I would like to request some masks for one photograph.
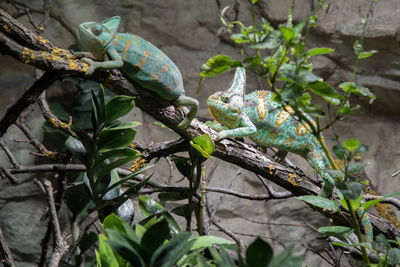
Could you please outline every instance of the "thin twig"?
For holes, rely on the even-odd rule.
[[[0,229],[0,255],[2,259],[1,258],[0,263],[2,263],[7,267],[15,267],[15,265],[13,257],[9,248],[6,240],[4,236],[1,227]]]
[[[8,157],[11,163],[14,167],[15,168],[19,168],[20,166],[16,159],[15,158],[13,154],[9,149],[5,143],[3,139],[0,139],[0,145],[1,147]]]
[[[68,243],[66,241],[67,237],[65,233],[61,235],[61,232],[58,217],[54,199],[53,195],[53,191],[51,183],[49,180],[45,180],[44,185],[46,192],[47,199],[50,210],[51,219],[52,221],[54,234],[56,243],[50,260],[49,267],[55,267],[59,265],[59,262],[64,254],[65,254],[69,247]]]
[[[4,177],[5,176],[11,183],[11,184],[15,184],[13,185],[19,184],[19,182],[18,178],[15,177],[10,171],[3,167],[0,167],[0,171]]]
[[[251,200],[255,200],[262,201],[273,199],[284,199],[292,197],[292,194],[285,194],[287,195],[282,194],[282,196],[276,196],[268,194],[253,194],[255,195],[249,194],[241,193],[231,190],[221,188],[207,187],[206,186],[206,190],[210,192],[214,192],[221,193],[234,196],[240,198]],[[287,192],[283,192],[281,193],[285,193]]]
[[[257,176],[267,190],[270,197],[270,199],[280,199],[289,198],[293,196],[293,195],[294,194],[289,191],[279,192],[275,191],[271,185],[267,183],[266,182],[263,177],[257,174],[256,176]]]

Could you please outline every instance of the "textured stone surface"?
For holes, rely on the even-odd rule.
[[[235,18],[235,10],[239,11],[238,18],[247,24],[251,23],[251,9],[247,1],[212,0],[192,1],[132,0],[92,1],[68,1],[56,0],[51,2],[55,12],[62,15],[67,22],[74,27],[85,21],[99,21],[114,15],[122,16],[121,30],[138,34],[159,47],[173,59],[182,72],[187,95],[194,96],[198,84],[200,67],[208,58],[220,53],[227,54],[236,59],[242,58],[238,50],[231,45],[224,34],[218,35],[221,29],[218,7],[231,6],[227,13],[230,18]],[[378,96],[372,106],[360,99],[363,114],[346,119],[334,127],[341,140],[356,137],[363,143],[371,148],[362,161],[371,163],[367,168],[368,175],[382,193],[391,193],[396,188],[400,188],[400,181],[389,176],[400,167],[399,138],[400,124],[399,118],[400,110],[400,51],[399,47],[400,5],[399,0],[385,0],[377,3],[366,32],[365,49],[377,49],[380,53],[362,62],[356,81],[368,87]],[[305,251],[301,243],[306,242],[314,248],[323,248],[322,242],[314,238],[319,236],[307,227],[270,225],[250,222],[249,219],[264,222],[326,225],[327,221],[304,205],[295,200],[285,201],[253,202],[225,196],[216,214],[223,225],[240,233],[250,233],[267,237],[279,238],[284,244],[298,243],[295,250],[302,255]],[[314,57],[313,62],[316,72],[335,86],[350,79],[354,67],[355,59],[352,46],[362,31],[361,19],[365,17],[370,1],[366,0],[353,1],[333,0],[326,2],[328,9],[319,11],[319,26],[309,37],[309,47],[325,46],[335,48],[335,52],[327,56]],[[0,223],[20,264],[36,259],[38,245],[46,224],[37,220],[44,203],[37,200],[35,187],[26,183],[12,190],[5,181],[0,182]],[[0,56],[0,117],[4,114],[6,107],[15,101],[32,82],[33,68],[18,63],[8,57]],[[131,118],[142,121],[143,125],[138,128],[138,139],[148,142],[175,139],[177,134],[153,125],[151,117],[137,110]],[[292,0],[261,0],[255,12],[268,18],[276,25],[285,20]],[[205,81],[197,97],[200,103],[199,118],[210,119],[206,103],[208,95],[227,86],[232,76],[232,72]],[[254,174],[244,171],[232,184],[232,190],[247,193],[265,193]],[[73,37],[52,19],[44,35],[58,45],[66,48],[74,42]],[[221,163],[210,185],[226,188],[238,170],[237,166]],[[298,0],[295,6],[294,19],[298,21],[311,14],[312,6],[316,7],[316,1]],[[14,144],[13,148],[22,162],[33,161],[27,157],[30,147],[25,144]],[[328,266],[314,254],[306,252],[306,263],[310,266]],[[155,178],[166,179],[169,175],[169,166],[161,160]],[[266,87],[250,73],[248,79],[248,91]],[[303,159],[290,155],[290,159],[308,172],[312,171]],[[6,142],[11,145],[18,131],[13,127],[6,136]],[[40,10],[42,0],[24,1]],[[210,193],[210,202],[217,203],[220,195]],[[328,142],[332,146],[332,132],[328,130],[325,135]],[[282,249],[278,242],[270,240],[277,252]],[[28,26],[27,18],[22,16],[21,21]],[[241,236],[248,242],[254,237]],[[35,22],[41,18],[34,14]],[[33,123],[40,127],[40,120]],[[240,6],[234,8],[236,1]],[[4,163],[4,154],[0,158]],[[31,196],[24,199],[24,194]]]

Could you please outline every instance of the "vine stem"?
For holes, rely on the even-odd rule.
[[[198,230],[199,236],[205,235],[204,234],[204,228],[203,230],[204,224],[204,219],[205,213],[204,215],[205,210],[205,206],[206,186],[205,177],[204,173],[205,167],[202,167],[201,187],[201,197],[200,201],[199,220]]]

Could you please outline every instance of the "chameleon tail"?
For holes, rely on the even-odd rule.
[[[192,108],[188,114],[178,126],[178,127],[182,128],[186,128],[194,118],[196,115],[198,110],[199,104],[199,103],[196,99],[182,95],[175,100],[176,104],[179,106],[187,106]]]
[[[307,153],[306,158],[311,167],[313,168],[320,173],[322,180],[323,178],[324,184],[320,192],[321,196],[325,197],[329,196],[332,192],[334,187],[334,182],[333,178],[324,170],[332,168],[331,167],[331,166],[328,159],[326,158],[325,153],[318,143],[316,142],[311,146],[311,150]]]
[[[357,214],[361,219],[364,229],[367,243],[372,243],[373,241],[373,230],[371,222],[369,217],[364,209],[360,207],[361,208],[356,209]]]

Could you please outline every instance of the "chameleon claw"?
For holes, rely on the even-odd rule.
[[[80,59],[85,62],[89,65],[88,68],[85,73],[87,75],[91,75],[95,70],[95,63],[92,59],[88,58],[85,57],[85,58]]]

